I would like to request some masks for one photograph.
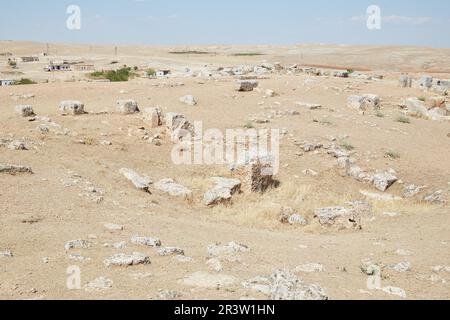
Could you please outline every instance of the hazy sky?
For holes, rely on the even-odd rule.
[[[375,1],[357,0],[224,0],[102,0],[1,0],[0,13],[0,40],[28,40],[48,42],[80,43],[141,44],[287,44],[310,43],[367,44],[386,44],[419,45],[450,48],[450,0],[379,0]],[[377,5],[381,8],[382,20],[381,30],[369,30],[366,25],[367,9],[368,5]],[[67,30],[66,21],[69,16],[66,12],[68,5],[78,5],[81,9],[81,30]]]

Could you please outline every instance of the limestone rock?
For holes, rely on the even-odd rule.
[[[191,200],[193,195],[191,190],[181,185],[176,183],[173,179],[162,179],[154,185],[156,189],[166,193],[174,197],[182,197],[188,200]]]
[[[130,169],[123,168],[121,169],[120,170],[120,174],[121,174],[133,184],[137,189],[142,190],[146,192],[149,192],[149,188],[152,183],[151,179],[147,177],[143,177],[139,175],[134,171]]]
[[[163,125],[163,114],[161,109],[159,108],[146,108],[143,113],[143,119],[145,123],[149,124],[152,128],[156,128]]]
[[[350,108],[355,109],[361,111],[365,111],[369,109],[376,110],[380,108],[380,103],[381,103],[380,99],[378,95],[370,94],[365,94],[367,95],[359,96],[353,95],[348,97],[347,102],[347,106]]]
[[[210,179],[217,185],[215,187],[205,193],[204,197],[204,201],[205,205],[210,206],[219,204],[229,202],[235,193],[239,192],[241,184],[241,181],[236,179],[228,179],[220,177],[214,177]]]
[[[85,240],[71,240],[66,243],[64,247],[66,251],[68,251],[74,249],[88,249],[91,245],[91,243],[89,241]]]
[[[19,105],[15,107],[15,109],[16,113],[20,114],[23,117],[31,117],[35,116],[35,114],[32,106],[30,105]]]
[[[317,285],[309,285],[303,282],[288,270],[276,270],[272,275],[264,277],[259,277],[242,283],[245,289],[246,288],[254,290],[266,295],[270,300],[295,300],[299,301],[306,300],[329,300],[325,290],[321,287]]]
[[[257,88],[259,84],[258,81],[254,80],[240,80],[236,82],[236,90],[239,91],[244,92],[248,92],[252,91],[256,88]]]
[[[396,182],[398,181],[398,178],[392,174],[388,172],[380,172],[375,174],[372,178],[373,182],[373,185],[379,190],[383,192],[384,192],[389,188]]]
[[[185,96],[184,96],[179,99],[181,103],[187,104],[188,105],[193,106],[197,105],[197,101],[195,97],[191,95],[187,95]]]
[[[134,245],[135,244],[152,247],[159,247],[161,246],[161,242],[159,239],[155,238],[147,237],[133,236],[131,239],[131,241]]]
[[[122,254],[117,254],[104,260],[104,264],[108,267],[113,266],[130,266],[142,264],[150,264],[150,258],[144,254],[140,253],[125,254],[121,253]]]
[[[139,113],[140,111],[137,102],[134,100],[118,100],[116,103],[116,108],[118,112],[125,115],[130,114]]]
[[[355,210],[342,207],[329,207],[325,208],[315,209],[315,218],[317,218],[319,222],[322,226],[331,227],[335,227],[340,230],[343,229],[353,229],[358,230],[362,228],[361,223],[361,218]]]
[[[100,277],[90,282],[85,286],[85,290],[88,292],[103,291],[112,288],[113,282],[113,281],[104,277]]]
[[[245,158],[242,158],[235,163],[232,167],[233,175],[242,182],[241,190],[244,192],[263,192],[275,184],[273,179],[274,171],[273,158],[269,155],[258,155],[254,156],[250,155],[246,155]]]
[[[180,248],[176,247],[163,247],[158,250],[158,254],[161,256],[167,256],[180,255],[184,255],[184,250]]]
[[[6,173],[12,175],[21,174],[25,173],[26,174],[33,174],[31,167],[28,167],[19,165],[15,165],[5,164],[7,165],[0,164],[0,173]]]
[[[84,107],[84,103],[83,103],[79,101],[62,101],[60,104],[59,108],[62,113],[69,113],[73,115],[78,115],[85,114]]]

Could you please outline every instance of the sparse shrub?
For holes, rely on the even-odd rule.
[[[427,101],[426,100],[426,97],[422,96],[417,99],[423,102]]]
[[[384,118],[385,116],[381,111],[377,111],[375,115],[377,116],[375,117]]]
[[[31,80],[32,79],[25,78],[21,78],[21,79],[14,82],[14,85],[28,85],[35,84],[37,83]]]
[[[347,73],[350,74],[354,73],[354,70],[352,69],[347,69]]]
[[[8,65],[13,68],[17,68],[17,63],[14,61],[10,59],[8,59]]]
[[[244,128],[249,129],[253,129],[255,128],[253,123],[250,121],[248,121],[244,126]]]
[[[104,71],[97,71],[90,74],[91,78],[103,79],[107,79],[111,81],[112,82],[124,82],[128,81],[130,77],[134,76],[134,75],[131,71],[131,67],[124,66],[124,67],[118,70]]]
[[[151,77],[155,77],[156,75],[156,70],[152,68],[148,68],[146,72],[147,76]]]
[[[394,160],[399,159],[401,157],[399,153],[391,150],[385,153],[385,158],[391,159]]]
[[[410,119],[407,117],[403,115],[402,115],[398,117],[397,116],[396,122],[407,124],[410,124]]]
[[[347,141],[343,141],[340,145],[341,147],[347,151],[353,151],[355,148],[352,144]]]

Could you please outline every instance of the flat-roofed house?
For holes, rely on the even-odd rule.
[[[59,63],[57,63],[52,62],[43,69],[49,72],[56,71],[71,71],[71,67],[69,63],[65,62]]]

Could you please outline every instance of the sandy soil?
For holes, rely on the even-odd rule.
[[[450,273],[432,271],[435,266],[450,266],[450,212],[448,204],[430,204],[422,201],[425,196],[442,189],[447,199],[450,185],[450,123],[411,118],[409,124],[395,121],[402,112],[398,105],[407,97],[431,97],[437,94],[416,88],[400,88],[397,83],[400,72],[407,71],[416,78],[426,73],[445,79],[450,78],[450,50],[425,48],[324,46],[270,47],[229,47],[217,46],[189,48],[214,53],[201,55],[178,55],[167,53],[181,48],[121,47],[115,57],[113,47],[51,45],[51,55],[37,63],[19,64],[19,70],[11,70],[2,61],[0,78],[30,78],[45,83],[23,86],[0,87],[0,139],[23,140],[30,150],[21,151],[0,147],[0,164],[29,165],[35,174],[0,175],[0,252],[11,250],[13,257],[0,257],[0,299],[161,299],[161,291],[174,291],[182,299],[212,299],[267,298],[261,294],[242,286],[240,282],[284,268],[293,270],[298,266],[316,262],[324,267],[323,272],[297,273],[299,279],[325,287],[330,299],[397,299],[401,297],[366,288],[368,276],[361,272],[361,261],[366,258],[385,266],[409,261],[412,269],[403,273],[384,267],[382,285],[403,288],[409,299],[450,299]],[[202,203],[203,194],[212,186],[208,179],[213,176],[231,176],[226,166],[176,165],[171,162],[172,141],[163,135],[162,146],[140,139],[139,128],[143,127],[153,134],[161,133],[161,128],[151,128],[137,115],[123,116],[114,111],[118,99],[135,99],[141,108],[159,106],[166,112],[181,112],[191,121],[203,121],[204,128],[242,128],[252,118],[266,118],[271,111],[298,110],[300,115],[273,117],[267,124],[253,124],[257,128],[287,129],[281,144],[280,186],[263,194],[241,194],[234,196],[232,205],[209,208]],[[348,68],[384,75],[383,81],[270,73],[259,80],[259,90],[243,94],[234,90],[235,77],[221,77],[216,80],[181,76],[185,66],[195,70],[244,64],[257,65],[263,61]],[[397,183],[386,192],[402,198],[405,185],[414,184],[427,187],[418,196],[394,201],[377,201],[365,198],[359,190],[378,191],[371,186],[339,175],[334,159],[323,152],[299,154],[298,141],[327,142],[329,135],[352,145],[359,165],[371,171],[394,169],[402,183]],[[110,67],[110,61],[141,67],[169,68],[180,75],[167,79],[136,79],[121,83],[90,82],[82,72],[46,73],[42,70],[47,58],[92,61],[98,70]],[[231,241],[246,245],[251,250],[239,254],[239,262],[224,261],[222,274],[235,277],[234,284],[217,288],[185,285],[182,279],[200,271],[218,274],[207,266],[207,245]],[[348,201],[365,201],[373,207],[372,215],[365,217],[361,231],[338,231],[321,227],[313,216],[314,209],[331,206],[348,206]],[[157,181],[164,178],[172,178],[193,191],[194,198],[191,203],[151,188],[152,195],[136,190],[118,171],[122,168],[130,168]],[[192,261],[182,262],[173,257],[160,257],[156,249],[132,244],[129,239],[135,235],[160,238],[164,246],[179,246]],[[43,121],[30,122],[14,113],[14,105],[31,104],[38,116],[47,116],[69,134],[42,134],[36,128]],[[363,115],[345,106],[349,94],[377,93],[382,99],[382,117],[371,111]],[[106,267],[102,260],[121,252],[125,253],[140,252],[150,256],[151,264],[128,267]],[[46,50],[45,45],[33,43],[1,42],[1,51],[20,56],[37,54]],[[291,207],[307,217],[311,223],[305,227],[283,225],[276,219],[282,207]],[[88,115],[62,116],[57,107],[62,100],[82,100]],[[69,266],[79,266],[81,273],[81,290],[69,290],[66,285]],[[114,281],[109,290],[86,291],[83,286],[100,276]],[[65,242],[76,239],[87,239],[93,244],[87,249],[64,250]],[[90,185],[102,192],[103,201],[96,203],[84,193]],[[180,103],[179,97],[192,93],[199,101],[194,108]],[[297,101],[322,104],[320,110],[307,110],[294,106]],[[109,231],[103,226],[107,223],[122,225],[123,231]],[[263,89],[273,89],[279,96],[265,99]],[[91,260],[75,261],[68,257],[76,253]],[[307,168],[316,171],[318,176],[306,176],[301,172]],[[126,241],[126,249],[115,249],[111,244]],[[265,54],[260,56],[232,56],[244,52]],[[385,158],[387,152],[398,154],[398,159]],[[25,94],[34,94],[28,100],[19,97]],[[389,217],[385,212],[396,212],[399,216]],[[103,140],[111,141],[112,145],[102,145]]]

